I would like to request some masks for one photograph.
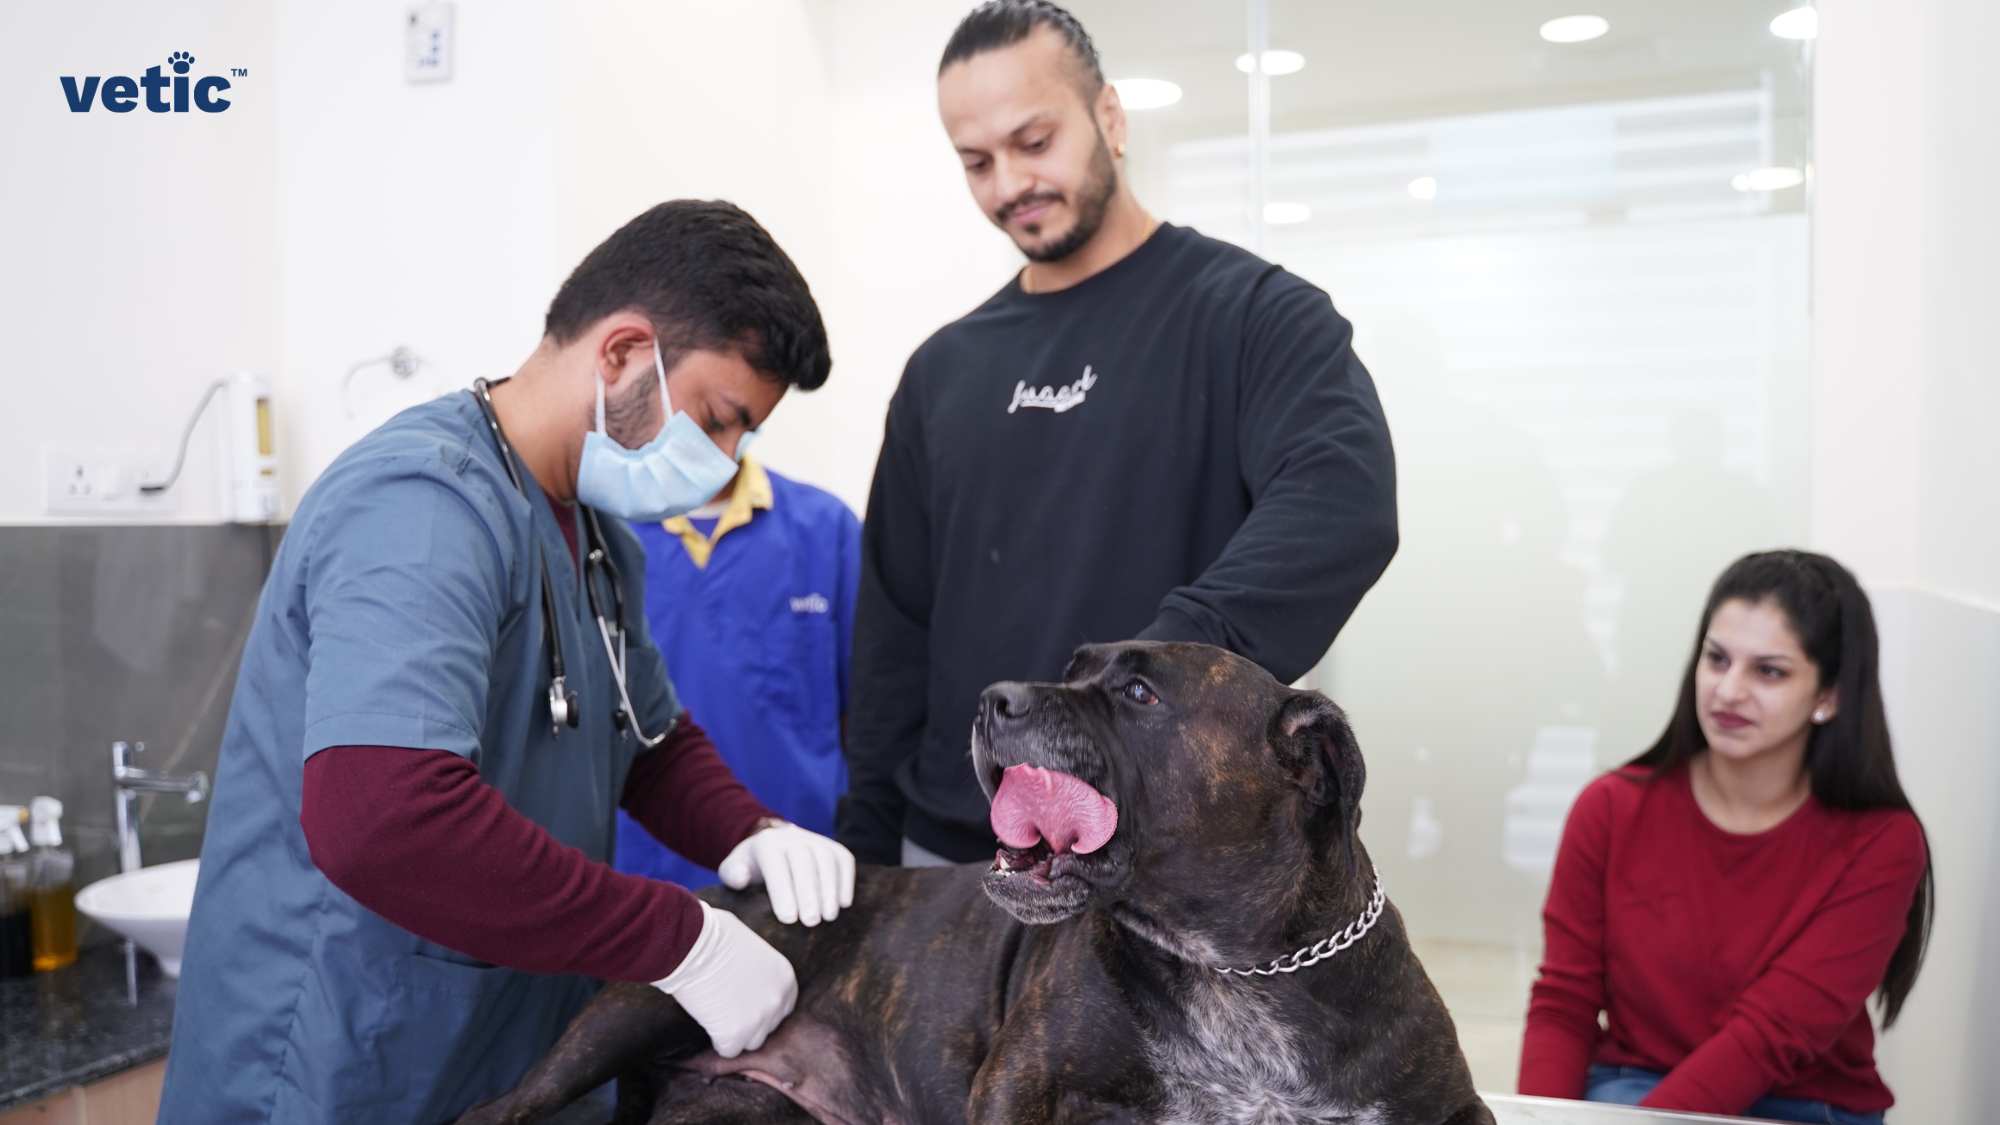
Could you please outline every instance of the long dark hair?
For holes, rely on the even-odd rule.
[[[1813,796],[1825,807],[1843,810],[1892,809],[1915,813],[1898,779],[1879,681],[1878,636],[1869,599],[1851,573],[1828,556],[1796,550],[1778,550],[1747,555],[1726,568],[1710,592],[1672,718],[1656,743],[1630,763],[1661,775],[1707,748],[1699,726],[1695,682],[1707,629],[1717,609],[1726,601],[1773,602],[1784,612],[1824,685],[1837,685],[1837,709],[1831,721],[1811,727],[1805,758]],[[1935,894],[1926,833],[1927,866],[1907,918],[1905,932],[1892,957],[1877,995],[1886,1029],[1894,1023],[1922,965],[1934,916]]]

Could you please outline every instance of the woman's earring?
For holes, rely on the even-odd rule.
[[[1120,143],[1115,148],[1114,153],[1116,157],[1121,159],[1125,156],[1126,148],[1124,144]]]
[[[1814,722],[1824,724],[1829,717],[1825,709],[1814,711],[1812,717]]]

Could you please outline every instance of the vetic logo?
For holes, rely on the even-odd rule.
[[[187,51],[174,51],[165,64],[172,69],[172,76],[163,74],[161,65],[146,68],[143,77],[117,76],[60,76],[60,81],[71,112],[89,113],[96,104],[113,113],[126,113],[138,108],[142,89],[145,107],[150,113],[189,113],[190,105],[204,113],[220,113],[230,108],[231,100],[222,96],[231,87],[230,79],[214,75],[191,81],[187,76],[196,59]],[[232,77],[247,76],[244,68],[231,68]]]
[[[802,597],[790,597],[790,604],[792,611],[796,614],[826,614],[830,612],[830,601],[824,596],[817,593],[812,593]]]
[[[1050,410],[1056,413],[1066,412],[1082,404],[1097,380],[1091,367],[1087,364],[1080,379],[1069,385],[1061,387],[1044,386],[1039,389],[1032,388],[1023,381],[1018,382],[1007,412],[1012,414],[1024,407]]]

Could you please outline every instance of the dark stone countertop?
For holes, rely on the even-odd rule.
[[[169,1041],[177,982],[164,977],[150,955],[137,954],[129,978],[127,957],[122,942],[85,949],[76,963],[62,970],[0,981],[0,1110],[30,1103],[165,1056]]]
[[[130,977],[123,942],[83,949],[78,961],[66,969],[0,982],[0,1111],[20,1107],[163,1057],[168,1051],[177,981],[164,977],[152,956],[138,953]],[[601,1125],[611,1117],[608,1089],[557,1114],[548,1125]]]

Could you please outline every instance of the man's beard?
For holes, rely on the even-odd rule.
[[[1101,132],[1098,136],[1098,145],[1092,157],[1087,177],[1077,197],[1077,218],[1071,229],[1061,237],[1042,245],[1024,245],[1017,239],[1017,245],[1031,262],[1050,263],[1065,259],[1087,244],[1101,228],[1110,202],[1118,187],[1117,170]]]
[[[607,394],[605,406],[605,432],[615,443],[628,449],[640,449],[657,436],[658,430],[647,428],[652,402],[658,395],[659,380],[657,375],[651,373],[635,381],[628,389]]]

